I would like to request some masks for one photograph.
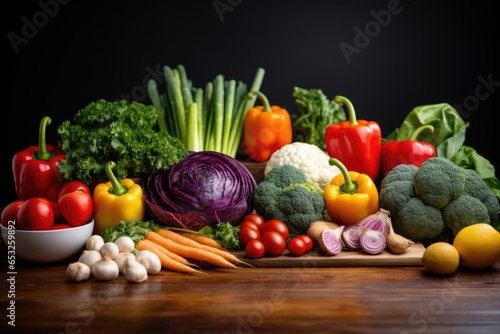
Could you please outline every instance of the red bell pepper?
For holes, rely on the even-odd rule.
[[[380,168],[380,156],[382,141],[381,129],[378,123],[374,121],[361,120],[357,120],[354,108],[351,102],[346,98],[342,96],[336,96],[334,100],[336,103],[343,104],[347,107],[349,120],[343,121],[336,124],[330,124],[325,131],[325,143],[327,151],[330,157],[340,160],[348,170],[368,175],[373,181],[377,178]]]
[[[424,125],[414,130],[414,131],[408,140],[399,141],[393,140],[389,140],[382,144],[381,153],[381,167],[383,176],[387,175],[394,167],[400,164],[412,164],[418,167],[420,167],[425,160],[436,156],[436,152],[435,148],[431,143],[424,141],[418,141],[416,140],[420,133],[425,130],[434,131],[434,127],[431,125]]]
[[[31,146],[15,154],[12,161],[12,167],[16,191],[19,200],[26,200],[33,197],[41,197],[57,202],[59,192],[65,181],[58,168],[59,162],[65,159],[65,155],[60,148],[46,144],[46,126],[52,122],[49,116],[44,116],[41,121],[39,131],[39,146]]]

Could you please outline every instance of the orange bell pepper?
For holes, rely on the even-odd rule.
[[[257,106],[248,110],[245,117],[242,147],[246,155],[257,162],[266,162],[274,152],[284,146],[292,142],[292,125],[291,118],[287,110],[275,105],[270,105],[266,96],[258,91],[252,91],[248,95],[249,99],[254,97],[255,95],[260,99],[263,104],[262,106]]]

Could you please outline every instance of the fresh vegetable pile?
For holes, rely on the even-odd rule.
[[[16,228],[34,231],[76,227],[95,220],[94,232],[77,262],[68,264],[67,275],[73,281],[117,279],[121,273],[129,282],[143,282],[151,275],[167,271],[206,276],[201,265],[230,269],[248,265],[242,258],[234,256],[233,251],[243,251],[247,258],[288,256],[297,257],[315,250],[325,256],[335,256],[342,252],[359,252],[375,256],[386,250],[394,254],[402,254],[416,242],[431,244],[437,241],[451,243],[464,228],[481,223],[500,229],[500,183],[490,162],[464,143],[467,124],[453,107],[445,103],[415,107],[400,126],[383,139],[380,125],[376,121],[358,119],[352,102],[339,94],[330,102],[320,89],[294,88],[293,95],[298,111],[293,115],[280,106],[272,105],[260,89],[265,71],[259,67],[249,90],[244,82],[225,79],[221,73],[202,88],[194,87],[181,64],[174,68],[165,65],[166,91],[162,95],[153,79],[147,84],[151,105],[136,102],[95,100],[57,127],[58,147],[45,143],[45,133],[51,117],[44,117],[40,124],[39,143],[15,154],[12,163],[17,198],[3,209],[1,219],[4,226],[16,221]],[[258,183],[240,157],[264,165],[263,180]],[[262,105],[254,106],[258,98]]]

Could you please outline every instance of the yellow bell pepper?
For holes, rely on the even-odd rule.
[[[346,226],[355,224],[364,218],[379,211],[379,197],[377,187],[371,178],[366,174],[350,171],[338,160],[330,157],[329,164],[337,166],[342,172],[333,178],[328,186],[324,190],[324,196],[327,212],[335,223]]]
[[[112,228],[118,225],[122,219],[125,222],[132,220],[140,221],[144,219],[146,209],[144,200],[142,187],[129,178],[125,178],[120,183],[111,170],[116,164],[111,161],[106,164],[105,168],[109,181],[105,183],[101,183],[96,186],[93,192],[93,198],[94,208],[93,217],[95,222],[94,229],[94,234],[101,234],[105,229]]]

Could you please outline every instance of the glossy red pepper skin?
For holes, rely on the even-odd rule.
[[[65,159],[65,156],[59,148],[47,145],[47,150],[55,155],[47,161],[35,159],[33,156],[38,150],[38,146],[32,146],[22,151],[15,154],[12,163],[12,167],[14,175],[15,186],[18,199],[22,200],[26,200],[32,197],[43,197],[53,201],[57,201],[58,194],[64,182],[64,180],[58,169],[59,161]]]
[[[329,156],[342,162],[348,170],[368,175],[373,180],[377,179],[380,169],[380,160],[382,140],[381,128],[377,122],[364,120],[357,120],[354,110],[350,101],[341,96],[337,96],[334,100],[338,103],[342,103],[346,104],[349,112],[349,120],[343,121],[336,124],[332,124],[328,126],[325,132],[325,143]]]
[[[52,201],[57,202],[58,194],[65,181],[59,170],[58,166],[60,161],[65,159],[65,155],[60,148],[50,145],[45,145],[45,128],[46,124],[50,124],[50,118],[44,117],[40,125],[39,146],[31,146],[15,154],[12,160],[12,169],[14,178],[16,193],[19,200],[26,200],[33,197],[41,197]]]
[[[434,131],[433,127],[429,125],[430,126],[424,126],[417,128],[410,138],[410,139],[401,141],[391,140],[382,144],[381,153],[381,170],[384,177],[396,166],[400,164],[411,164],[419,167],[428,159],[436,156],[436,152],[435,148],[431,143],[424,141],[418,141],[415,139],[420,132],[427,129]]]

